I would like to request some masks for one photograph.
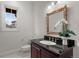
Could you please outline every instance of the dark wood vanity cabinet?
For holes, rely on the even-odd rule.
[[[64,53],[58,54],[54,52],[49,51],[51,50],[46,49],[41,45],[37,44],[33,42],[31,44],[31,58],[72,58],[73,56],[73,48],[72,48],[68,50],[64,51]]]
[[[56,58],[58,57],[53,54],[44,49],[41,49],[41,58]]]
[[[54,58],[58,57],[54,55],[43,48],[38,45],[34,43],[32,43],[31,48],[31,57],[34,58],[52,58],[52,57]]]
[[[39,47],[38,46],[32,45],[31,50],[32,48],[31,54],[32,52],[31,57],[34,58],[40,58],[40,52],[41,52]]]

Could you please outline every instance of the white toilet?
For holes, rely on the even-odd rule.
[[[29,41],[25,40],[22,40],[22,44],[21,51],[25,52],[29,52],[31,50],[30,46],[31,47],[30,43],[30,39]],[[28,42],[28,43],[27,44],[27,42]]]
[[[21,51],[28,52],[30,51],[30,47],[32,46],[29,45],[25,45],[21,47]]]

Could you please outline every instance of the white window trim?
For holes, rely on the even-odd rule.
[[[16,20],[16,28],[6,28],[5,17],[5,8],[8,7],[6,8],[11,8],[18,11],[18,8],[17,8],[13,6],[5,5],[1,5],[1,19],[2,25],[1,23],[2,27],[2,31],[17,31],[18,30],[17,27],[17,17]]]

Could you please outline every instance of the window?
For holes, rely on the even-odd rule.
[[[6,9],[5,16],[5,18],[6,28],[16,28],[16,16],[17,18],[16,14],[16,10],[8,8],[4,8]]]
[[[1,10],[2,8],[1,12],[2,10],[2,30],[5,31],[13,31],[17,30],[17,8],[12,6],[2,5]]]

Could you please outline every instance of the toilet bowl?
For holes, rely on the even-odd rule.
[[[29,38],[29,40],[23,39],[21,40],[22,46],[21,47],[21,51],[25,51],[23,52],[28,51],[32,50],[29,48],[31,47],[30,42],[31,42]]]
[[[32,46],[29,45],[25,45],[21,47],[21,51],[25,51],[24,52],[26,51],[29,52],[30,51],[30,47]]]

